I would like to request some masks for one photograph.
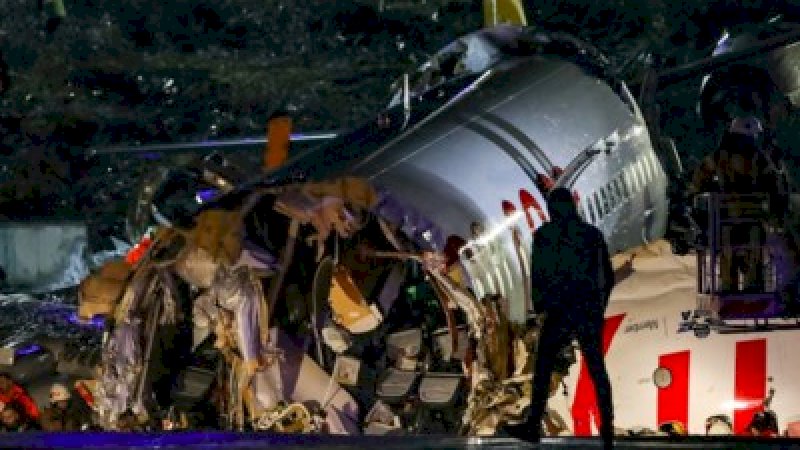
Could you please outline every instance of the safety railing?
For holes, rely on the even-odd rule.
[[[702,231],[697,247],[697,281],[698,309],[707,311],[720,318],[756,318],[773,316],[777,307],[777,292],[782,283],[777,265],[780,259],[777,254],[780,249],[775,247],[776,237],[782,231],[773,225],[769,195],[762,193],[736,194],[706,193],[697,197],[694,204],[697,218]]]

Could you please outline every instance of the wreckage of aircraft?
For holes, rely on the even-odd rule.
[[[143,417],[170,406],[176,397],[215,405],[212,416],[223,417],[231,429],[345,433],[454,431],[470,435],[494,434],[502,424],[518,421],[529,401],[530,359],[537,330],[529,324],[528,248],[532,230],[547,219],[543,195],[555,185],[573,189],[583,215],[603,230],[615,252],[663,235],[666,223],[666,177],[651,146],[647,128],[625,84],[607,77],[601,53],[568,35],[536,32],[524,27],[499,26],[465,36],[442,50],[403,83],[389,107],[372,123],[290,159],[255,183],[225,183],[224,177],[202,176],[205,184],[179,190],[166,183],[150,191],[151,210],[160,224],[140,259],[110,264],[81,284],[81,310],[84,315],[107,314],[111,325],[97,390],[98,407],[108,428],[128,409]],[[202,369],[191,369],[195,355],[213,348],[219,356]],[[202,387],[193,397],[169,388],[176,385]],[[270,146],[281,147],[280,139],[270,139]],[[192,202],[176,201],[183,192]]]
[[[189,411],[205,410],[205,420],[230,429],[357,434],[456,432],[466,435],[492,435],[504,424],[519,422],[530,399],[530,355],[535,351],[537,330],[528,280],[529,250],[533,231],[547,219],[543,196],[556,185],[572,189],[582,217],[601,228],[613,253],[663,237],[667,224],[667,179],[639,107],[624,82],[615,78],[601,52],[572,36],[515,26],[498,26],[466,35],[437,53],[414,74],[403,78],[388,108],[369,124],[288,159],[266,160],[267,173],[248,183],[205,168],[175,178],[164,174],[143,189],[131,229],[141,229],[152,218],[159,224],[127,261],[113,262],[81,283],[81,315],[107,315],[109,330],[94,396],[104,427],[113,428],[120,415],[130,410],[143,420],[177,403]],[[278,117],[268,143],[272,154],[287,155],[290,133]],[[561,374],[575,360],[566,351]]]

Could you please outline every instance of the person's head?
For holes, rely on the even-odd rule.
[[[13,380],[12,378],[8,373],[4,372],[0,372],[0,392],[4,392],[8,391],[12,388],[13,384]]]
[[[17,406],[13,404],[7,404],[0,414],[0,420],[4,426],[9,427],[15,427],[19,425],[21,421],[22,415],[19,410]]]
[[[569,189],[562,187],[557,187],[551,191],[547,197],[547,205],[549,214],[552,221],[557,221],[578,216],[578,213],[572,193]]]
[[[763,138],[764,130],[761,121],[754,117],[749,116],[747,117],[737,117],[732,120],[728,128],[722,137],[719,146],[721,149],[729,151],[744,149],[754,151],[759,147]]]
[[[49,399],[51,404],[62,409],[66,408],[71,395],[68,388],[64,385],[60,383],[56,383],[51,386],[49,395]]]

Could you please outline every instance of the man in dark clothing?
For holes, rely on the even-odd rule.
[[[74,395],[68,387],[60,383],[56,383],[52,385],[50,392],[50,408],[56,409],[62,413],[64,430],[69,431],[77,431],[88,430],[92,424],[92,414],[91,410],[84,400],[78,395]]]
[[[602,338],[605,311],[614,282],[614,274],[606,242],[599,229],[583,221],[578,214],[571,192],[564,188],[556,188],[548,195],[548,209],[552,220],[540,227],[535,234],[532,255],[532,286],[534,304],[545,316],[539,339],[534,372],[532,399],[527,426],[527,438],[537,442],[540,437],[542,416],[549,396],[551,375],[560,350],[577,338],[595,386],[602,423],[600,431],[606,446],[611,447],[613,435],[613,415],[610,383],[603,359]]]

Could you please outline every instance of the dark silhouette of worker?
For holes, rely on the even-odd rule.
[[[607,246],[602,234],[596,227],[583,221],[578,214],[572,193],[564,188],[555,188],[548,196],[547,202],[551,220],[540,227],[534,237],[531,268],[534,303],[545,316],[540,335],[534,371],[532,401],[526,425],[528,429],[526,439],[538,441],[540,437],[542,416],[549,396],[551,375],[560,350],[577,338],[595,386],[602,421],[600,433],[607,448],[611,446],[613,435],[613,415],[610,383],[603,359],[602,338],[605,311],[614,282],[614,274]]]
[[[760,121],[754,117],[734,118],[720,140],[717,150],[706,157],[694,173],[690,189],[695,192],[718,192],[738,194],[748,194],[754,192],[763,192],[778,196],[784,191],[779,175],[779,161],[775,161],[775,157],[767,152],[762,141],[764,130]]]

